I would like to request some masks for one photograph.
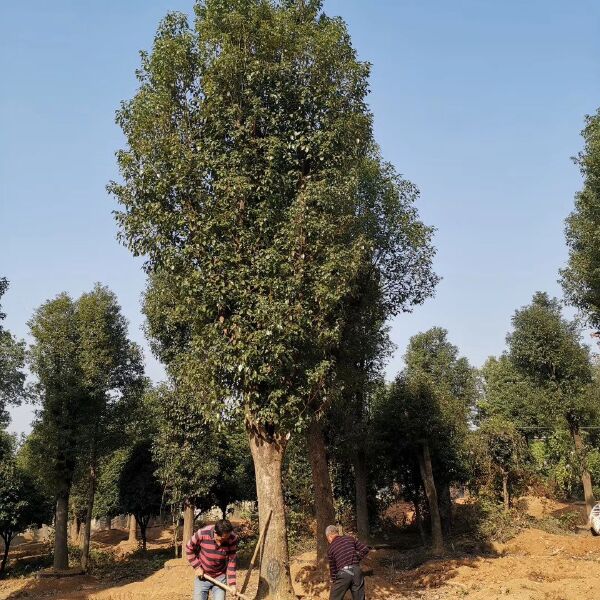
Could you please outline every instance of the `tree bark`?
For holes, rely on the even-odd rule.
[[[195,506],[187,499],[184,504],[184,520],[183,524],[182,545],[182,558],[185,554],[184,547],[192,537],[194,533],[194,528]]]
[[[229,503],[225,502],[220,506],[220,509],[222,513],[222,519],[226,519],[227,517],[227,512],[228,504]]]
[[[503,494],[503,498],[504,512],[509,512],[510,508],[510,497],[508,483],[508,473],[503,471],[502,476]]]
[[[282,465],[285,451],[286,441],[283,436],[267,432],[265,428],[259,425],[248,425],[249,441],[254,464],[259,512],[259,529],[262,530],[265,522],[271,513],[269,526],[264,539],[263,556],[260,564],[259,583],[257,594],[258,600],[295,600],[291,579],[287,538],[287,528],[282,483]]]
[[[443,539],[441,521],[440,517],[437,493],[435,486],[430,453],[428,442],[422,442],[418,458],[420,471],[428,502],[430,512],[432,536],[432,551],[434,555],[439,555],[443,553]]]
[[[112,530],[112,519],[109,515],[107,518],[106,516],[106,528],[108,531]]]
[[[55,529],[54,558],[53,565],[54,569],[67,569],[69,565],[68,560],[68,537],[67,533],[68,523],[68,507],[70,491],[68,485],[63,485],[57,495],[55,517]]]
[[[450,486],[448,483],[444,482],[441,486],[439,501],[440,510],[440,514],[444,536],[450,536],[452,529],[452,502],[450,490]]]
[[[71,521],[69,536],[70,534],[70,540],[72,545],[76,545],[78,543],[79,537],[80,522],[76,514],[74,514]]]
[[[315,498],[316,535],[317,549],[317,568],[320,575],[324,577],[327,569],[327,558],[328,544],[325,535],[326,526],[335,524],[335,511],[332,487],[327,460],[325,440],[322,425],[319,421],[313,421],[309,427],[307,435],[308,441],[308,451],[311,468],[311,472]]]
[[[571,431],[574,442],[575,449],[578,461],[581,466],[581,477],[584,493],[586,508],[586,514],[588,518],[595,504],[591,476],[587,466],[584,454],[584,448],[579,427],[575,426],[571,426]]]
[[[149,522],[149,518],[141,518],[138,523],[140,529],[140,533],[142,541],[142,549],[144,553],[147,548],[147,527]]]
[[[96,490],[97,476],[97,471],[94,463],[90,468],[88,487],[88,492],[86,512],[86,518],[83,533],[82,547],[81,564],[82,571],[87,571],[89,562],[89,555],[91,535],[91,526],[93,513],[93,509]]]
[[[369,515],[367,495],[367,471],[366,456],[364,448],[360,447],[354,456],[355,489],[356,517],[357,531],[359,538],[366,540],[369,536]]]
[[[427,546],[427,539],[425,533],[423,525],[422,518],[419,501],[414,499],[413,503],[415,514],[415,519],[423,546]]]
[[[8,559],[9,551],[12,537],[10,533],[7,539],[3,534],[2,538],[4,547],[3,552],[2,559],[0,563],[0,580],[4,575],[6,566]]]
[[[130,513],[129,518],[129,534],[128,541],[131,542],[136,542],[137,540],[137,523],[134,515]]]

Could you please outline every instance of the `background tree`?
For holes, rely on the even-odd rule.
[[[593,507],[594,502],[591,478],[584,459],[584,443],[581,433],[581,427],[592,421],[597,413],[597,406],[590,391],[592,373],[589,349],[581,343],[580,333],[576,323],[563,318],[558,300],[550,298],[546,293],[537,292],[533,297],[531,304],[516,311],[512,320],[513,330],[507,337],[510,359],[517,368],[545,391],[548,411],[555,419],[566,423],[572,436],[580,467],[586,505],[588,514]]]
[[[458,357],[458,349],[447,340],[447,332],[440,327],[411,337],[405,356],[406,367],[388,389],[384,388],[376,399],[373,411],[374,445],[384,465],[378,469],[387,471],[394,478],[387,481],[388,486],[402,485],[411,501],[417,504],[420,497],[419,478],[426,497],[431,520],[432,544],[434,554],[443,551],[442,519],[449,531],[451,501],[450,496],[450,483],[466,481],[468,425],[476,394],[475,375],[465,358]]]
[[[119,110],[118,120],[126,136],[128,147],[118,154],[123,183],[110,185],[125,210],[117,216],[125,239],[135,254],[147,256],[147,269],[169,272],[176,288],[178,316],[190,329],[187,347],[168,368],[180,387],[200,392],[207,414],[220,417],[225,409],[244,414],[254,461],[261,524],[272,513],[261,569],[259,597],[292,598],[280,469],[289,433],[301,424],[304,416],[316,411],[335,368],[331,352],[337,347],[344,316],[342,301],[349,296],[361,264],[372,254],[357,225],[358,170],[371,141],[371,117],[365,105],[368,66],[357,61],[343,22],[322,16],[320,1],[275,3],[256,0],[235,4],[211,0],[197,4],[195,29],[191,31],[182,15],[169,15],[160,26],[151,54],[143,54],[139,92]]]
[[[152,440],[152,455],[157,468],[156,474],[163,487],[166,503],[170,505],[177,516],[184,511],[183,544],[193,535],[195,508],[207,510],[212,506],[211,492],[220,474],[219,454],[216,437],[203,416],[200,403],[179,393],[172,387],[161,385],[148,393],[145,401],[150,405],[155,419],[156,432]]]
[[[157,466],[152,457],[150,441],[140,441],[133,446],[129,452],[120,475],[119,484],[119,503],[125,513],[134,515],[136,521],[139,528],[142,541],[142,549],[146,551],[147,539],[147,529],[150,519],[160,513],[163,494],[162,488],[156,476]]]
[[[2,312],[0,304],[0,427],[7,424],[8,420],[7,405],[12,404],[18,404],[25,394],[25,375],[24,371],[25,355],[25,345],[23,341],[16,340],[11,333],[1,325],[6,315]],[[8,288],[8,282],[6,278],[0,277],[0,300]]]
[[[545,431],[553,428],[554,422],[546,404],[547,400],[545,390],[516,368],[508,355],[504,354],[498,358],[492,356],[486,361],[481,370],[483,387],[482,392],[477,401],[477,413],[476,417],[480,422],[495,417],[514,424],[528,442]]]
[[[478,457],[482,474],[483,484],[502,497],[504,509],[507,513],[511,506],[511,500],[514,494],[513,490],[519,489],[519,484],[522,484],[525,473],[525,465],[528,453],[524,437],[519,432],[514,423],[497,416],[494,416],[484,422],[476,432],[477,446],[479,450]]]
[[[386,325],[387,320],[420,304],[432,294],[438,279],[431,268],[435,251],[431,243],[432,230],[419,220],[416,205],[419,193],[415,185],[398,175],[392,165],[383,161],[377,149],[373,148],[361,165],[359,191],[361,222],[366,239],[371,240],[372,256],[359,275],[355,289],[346,303],[347,316],[337,359],[337,369],[342,391],[336,414],[336,428],[344,439],[338,440],[337,447],[349,449],[354,473],[357,528],[359,536],[366,537],[369,532],[369,518],[367,497],[368,479],[366,438],[369,425],[369,397],[382,375],[384,362],[392,350]]]
[[[75,302],[66,294],[61,294],[37,309],[29,323],[31,334],[34,341],[31,347],[29,364],[33,373],[37,376],[36,393],[40,407],[34,427],[35,435],[31,438],[30,450],[45,467],[42,474],[56,501],[55,518],[54,569],[64,569],[68,568],[67,532],[69,496],[80,448],[84,441],[85,427],[90,424],[86,422],[84,379],[78,355],[80,341],[77,327]]]
[[[569,250],[569,262],[567,267],[561,271],[562,283],[569,300],[587,316],[591,325],[600,329],[600,245],[599,241],[600,221],[600,110],[596,114],[586,117],[586,125],[582,132],[584,140],[584,149],[578,156],[577,161],[584,179],[583,189],[576,195],[574,210],[566,221],[566,240]]]
[[[31,525],[41,526],[43,522],[49,522],[52,514],[51,505],[36,484],[35,480],[18,465],[12,452],[10,456],[5,456],[0,465],[0,534],[4,547],[0,563],[0,578],[4,575],[11,543],[15,536]]]
[[[127,324],[114,294],[107,288],[97,284],[91,292],[82,295],[76,302],[76,316],[80,342],[76,353],[81,365],[85,395],[86,425],[79,459],[84,462],[88,475],[85,525],[83,534],[81,563],[83,570],[87,569],[90,543],[91,527],[100,460],[115,444],[115,438],[120,435],[120,427],[115,427],[118,402],[127,402],[127,395],[140,394],[144,384],[141,350],[127,338]]]

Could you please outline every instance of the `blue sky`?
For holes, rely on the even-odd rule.
[[[434,299],[393,321],[392,338],[399,347],[387,370],[390,377],[401,367],[403,349],[411,335],[434,325],[445,326],[463,354],[479,367],[488,355],[501,353],[513,310],[527,303],[536,289],[560,295],[556,276],[567,258],[562,226],[581,181],[577,167],[569,159],[581,149],[580,135],[584,116],[600,107],[600,4],[595,0],[454,0],[325,0],[325,11],[345,18],[360,58],[373,63],[370,103],[375,116],[375,132],[385,157],[421,188],[421,218],[436,227],[436,271],[443,277]],[[19,337],[27,337],[27,321],[36,306],[64,289],[76,296],[100,280],[116,291],[130,324],[130,335],[146,347],[147,371],[155,381],[164,375],[161,366],[152,359],[141,331],[140,296],[145,281],[140,264],[117,241],[113,217],[114,202],[105,191],[105,184],[117,175],[113,152],[124,143],[113,114],[120,101],[134,94],[138,51],[150,47],[158,21],[169,10],[191,11],[192,0],[105,0],[98,2],[32,0],[0,4],[0,274],[8,277],[12,286],[3,300],[7,326]],[[32,412],[31,406],[13,409],[13,431],[27,431]]]

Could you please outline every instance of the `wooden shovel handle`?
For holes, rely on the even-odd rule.
[[[203,578],[213,584],[229,593],[233,594],[234,590],[225,584],[220,581],[213,578],[208,575],[204,574]],[[238,592],[236,596],[244,600],[250,600],[248,597]]]

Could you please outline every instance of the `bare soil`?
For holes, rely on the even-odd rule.
[[[422,549],[404,550],[386,548],[372,552],[365,566],[373,569],[373,575],[366,578],[367,596],[370,600],[448,600],[462,598],[473,600],[489,600],[509,598],[516,600],[594,600],[600,598],[600,537],[596,538],[583,529],[576,534],[552,534],[530,527],[505,544],[492,544],[484,549],[476,546],[457,549],[443,559],[428,560]],[[57,579],[40,578],[29,576],[0,581],[0,600],[22,599],[87,600],[189,600],[194,575],[184,559],[169,559],[167,552],[171,543],[171,533],[168,529],[154,528],[149,531],[149,549],[147,558],[141,558],[127,541],[127,532],[123,530],[102,531],[93,535],[93,547],[104,553],[113,553],[114,559],[102,576],[81,575]],[[314,568],[315,552],[305,552],[294,557],[291,565],[292,577],[297,595],[307,599],[328,598],[328,586],[318,580]],[[529,497],[527,511],[534,517],[558,516],[565,511],[573,511],[573,506]],[[42,544],[24,541],[11,552],[11,560],[24,564],[37,560],[48,548]],[[257,587],[257,575],[255,571],[246,593],[252,598]],[[238,582],[244,581],[245,570],[239,569]]]

